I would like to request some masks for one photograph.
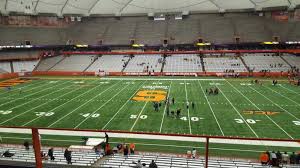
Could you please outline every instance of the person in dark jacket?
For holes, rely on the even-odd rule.
[[[24,144],[23,144],[26,150],[29,150],[29,142],[27,141],[25,141]]]
[[[295,164],[296,162],[296,157],[295,152],[291,152],[293,153],[290,155],[290,164]]]
[[[55,158],[53,152],[53,148],[50,148],[48,151],[48,155],[50,158],[50,160],[55,160]]]
[[[155,162],[154,161],[153,159],[152,161],[149,165],[149,168],[157,168],[157,166]]]
[[[129,149],[127,145],[125,145],[124,148],[124,156],[126,156],[127,158],[129,151]]]
[[[67,148],[64,153],[64,157],[65,157],[68,164],[72,164],[71,159],[71,150],[70,152]]]

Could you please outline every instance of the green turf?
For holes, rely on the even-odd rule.
[[[284,82],[277,86],[272,86],[270,81],[264,81],[262,86],[258,85],[241,85],[250,83],[250,79],[240,80],[231,79],[222,81],[213,80],[189,80],[198,78],[182,78],[183,80],[165,80],[171,78],[137,78],[146,80],[133,80],[129,78],[120,78],[120,80],[101,80],[94,78],[43,78],[13,87],[10,92],[0,89],[0,126],[30,126],[60,128],[99,129],[151,132],[208,135],[227,136],[237,136],[244,137],[300,139],[300,88]],[[136,92],[148,86],[166,86],[170,97],[175,99],[175,104],[170,106],[170,110],[182,109],[181,115],[182,119],[178,119],[164,115],[165,106],[163,102],[159,112],[154,112],[152,102],[139,102],[130,100]],[[265,110],[279,113],[275,115],[254,115],[244,114],[243,110]],[[205,90],[214,86],[214,82],[220,90],[219,95],[206,95]],[[195,102],[195,108],[186,109],[186,101]],[[14,137],[14,135],[1,134],[1,136]],[[155,149],[152,145],[148,150]],[[191,143],[186,145],[193,146]]]

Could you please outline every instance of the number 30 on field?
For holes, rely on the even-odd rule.
[[[237,121],[235,122],[240,124],[245,123],[246,120],[247,123],[251,124],[255,124],[257,122],[255,120],[251,119],[245,119],[245,122],[243,119],[235,119],[233,120]]]

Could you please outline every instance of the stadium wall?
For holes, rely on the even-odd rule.
[[[0,74],[0,79],[4,79],[15,78],[19,77],[19,74],[17,73],[7,73],[3,74]]]

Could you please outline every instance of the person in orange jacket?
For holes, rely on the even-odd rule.
[[[264,165],[268,165],[269,161],[269,157],[267,153],[265,152],[263,152],[260,156],[260,160],[263,166]]]
[[[135,144],[134,143],[130,143],[130,153],[133,154],[134,154],[135,148]]]

